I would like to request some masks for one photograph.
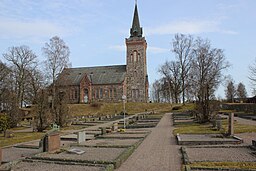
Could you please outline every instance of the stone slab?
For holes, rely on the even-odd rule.
[[[131,146],[139,142],[140,141],[142,140],[138,139],[107,139],[103,138],[105,139],[97,139],[88,141],[81,143],[80,144],[80,145],[91,146],[105,146],[103,147],[108,146],[108,147],[115,146]]]
[[[2,161],[4,162],[8,162],[16,160],[23,158],[32,156],[41,152],[41,150],[37,149],[33,149],[21,148],[9,147],[11,148],[6,148],[2,149],[3,159]]]
[[[216,144],[237,144],[242,143],[242,140],[237,138],[231,137],[224,138],[221,134],[179,134],[181,135],[177,135],[178,143],[180,145],[199,145]]]
[[[127,139],[132,138],[130,139],[137,138],[143,138],[147,136],[144,134],[136,134],[122,133],[114,133],[112,134],[106,134],[102,136],[98,137],[101,138],[115,138],[120,139],[118,138],[122,139],[129,138]]]
[[[54,159],[67,160],[86,161],[108,161],[110,162],[116,159],[126,148],[103,148],[85,147],[77,147],[76,148],[86,152],[80,155],[72,154],[71,154],[65,151],[66,152],[58,153],[59,154],[53,153],[46,153],[38,154],[37,157],[47,159],[49,158]]]

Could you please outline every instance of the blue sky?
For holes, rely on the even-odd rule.
[[[73,67],[86,66],[113,65],[111,64],[125,64],[125,38],[129,37],[129,30],[131,26],[134,9],[134,0],[38,0],[0,0],[0,54],[5,53],[9,47],[14,46],[27,45],[37,54],[40,60],[44,60],[41,49],[50,38],[56,35],[62,38],[67,44],[71,50],[70,59]],[[246,86],[249,96],[251,93],[251,85],[248,79],[248,66],[253,62],[256,57],[256,38],[255,23],[256,13],[255,9],[256,5],[256,0],[149,0],[138,0],[138,7],[141,26],[143,27],[144,35],[148,43],[148,51],[147,56],[149,80],[151,83],[160,77],[157,71],[159,66],[167,60],[173,60],[174,56],[171,52],[171,42],[175,33],[191,34],[197,36],[209,39],[212,43],[213,47],[224,49],[225,55],[227,59],[232,65],[225,73],[231,75],[236,83],[243,82]],[[224,88],[221,86],[216,95],[224,97]],[[3,62],[3,58],[1,55],[0,58]]]

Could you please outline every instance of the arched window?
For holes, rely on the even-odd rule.
[[[131,54],[130,59],[131,61],[129,62],[133,63],[133,54]]]
[[[137,51],[134,51],[133,53],[134,63],[137,62]]]

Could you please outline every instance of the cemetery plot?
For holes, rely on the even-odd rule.
[[[190,124],[194,122],[194,119],[190,114],[186,113],[177,113],[172,115],[173,123],[174,125],[183,124]]]
[[[242,143],[242,140],[238,137],[235,136],[231,137],[225,137],[221,134],[178,134],[177,136],[178,144],[181,145],[208,145],[213,144],[211,145],[218,144],[237,144]]]
[[[212,170],[229,171],[233,170],[242,171],[247,171],[247,169],[251,171],[252,168],[256,169],[256,163],[255,165],[256,160],[255,151],[247,146],[197,146],[193,147],[182,147],[182,152],[184,163],[188,167],[189,167],[191,171],[198,170],[206,170],[204,171]],[[234,169],[236,168],[241,168],[239,169]]]
[[[133,152],[134,148],[135,147],[123,148],[104,148],[96,147],[98,148],[92,147],[77,147],[79,146],[75,147],[77,150],[85,151],[84,153],[80,154],[74,154],[67,151],[62,152],[58,153],[42,153],[30,158],[30,159],[34,160],[38,160],[55,161],[80,163],[97,164],[113,164],[116,168],[120,166],[123,161],[127,159],[129,155]],[[68,150],[75,148],[73,147],[69,149]]]
[[[16,165],[2,167],[2,169],[11,170],[26,171],[31,170],[50,171],[48,170],[55,171],[71,170],[82,171],[98,171],[113,170],[113,165],[90,165],[73,163],[55,162],[37,161],[33,161],[33,162],[25,160],[14,164]]]
[[[83,146],[90,147],[88,146],[95,147],[127,147],[135,145],[141,142],[141,140],[139,139],[109,139],[105,138],[103,139],[97,139],[84,142],[79,144],[79,146]],[[76,146],[75,144],[74,146]]]
[[[125,133],[114,133],[110,134],[106,134],[98,137],[99,138],[106,138],[121,139],[142,139],[146,137],[148,135],[146,134],[137,134],[133,133],[135,134]]]
[[[4,148],[2,149],[3,157],[2,161],[5,163],[6,162],[8,162],[13,161],[18,159],[32,156],[41,152],[41,150],[37,149],[21,148],[9,147],[11,148]]]

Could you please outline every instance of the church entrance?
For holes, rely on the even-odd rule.
[[[88,97],[89,93],[88,89],[84,89],[84,103],[86,103],[86,105],[89,101],[89,95]]]

